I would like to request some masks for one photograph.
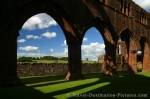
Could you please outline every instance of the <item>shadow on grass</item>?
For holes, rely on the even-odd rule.
[[[44,82],[57,80],[64,79],[64,76],[60,75],[62,76],[43,76],[35,77],[37,76],[33,77],[29,77],[21,78],[22,82],[25,84],[30,84]]]
[[[135,77],[131,76],[127,75],[129,76],[125,75],[127,76],[117,77],[112,77],[114,78],[108,77],[103,77],[105,76],[101,77],[101,78],[98,82],[98,83],[105,82],[110,82],[110,84],[105,86],[99,87],[96,88],[96,89],[83,93],[81,93],[81,94],[74,97],[69,98],[69,99],[82,98],[91,98],[95,97],[108,98],[112,98],[113,97],[109,95],[115,95],[114,98],[131,98],[140,99],[138,98],[146,99],[146,98],[150,99],[150,77],[148,77],[141,75],[135,75]],[[99,95],[100,96],[95,96],[95,95]],[[107,94],[109,94],[108,97],[107,96]],[[142,96],[143,95],[145,96]]]
[[[53,81],[43,82],[42,84],[42,81],[39,85],[38,83],[32,84],[27,85],[27,86],[34,87],[46,86],[56,84],[68,82],[64,80],[59,80],[57,81],[51,82]]]
[[[51,96],[48,96],[43,93],[32,88],[33,87],[21,86],[23,87],[8,88],[4,88],[0,89],[0,99],[55,99]]]
[[[86,74],[88,75],[84,75],[84,79],[83,80],[73,81],[67,81],[63,80],[63,76],[49,77],[40,77],[26,78],[22,79],[26,84],[30,84],[35,83],[35,85],[18,87],[12,88],[6,88],[0,89],[0,98],[3,99],[53,99],[57,98],[62,99],[62,97],[66,99],[67,98],[71,99],[78,98],[89,98],[93,99],[93,97],[90,97],[87,95],[92,94],[119,94],[117,93],[126,94],[147,94],[146,98],[150,97],[150,77],[148,77],[141,75],[135,75],[135,77],[127,75],[122,74],[120,77],[112,77],[104,76],[100,74]],[[45,92],[44,92],[40,90],[36,89],[36,87],[44,87],[42,90],[45,90],[44,88],[48,88],[47,89],[45,89],[49,91]],[[57,88],[50,90],[49,87],[53,87],[54,86],[58,87]],[[72,95],[74,96],[66,96],[67,94],[71,94],[69,93],[76,93]],[[75,96],[75,95],[79,95],[77,94],[84,95],[84,97],[80,96],[80,97]],[[65,87],[63,89],[59,88],[60,84],[62,84],[60,85]],[[90,82],[87,82],[95,78],[97,78],[97,79]],[[68,84],[70,84],[68,88],[67,87],[65,88],[66,84],[68,87]],[[104,85],[103,84],[103,83],[108,83]],[[43,82],[48,82],[46,83],[41,83]],[[100,85],[101,83],[102,85],[102,86]],[[81,85],[80,83],[81,81]]]
[[[39,91],[34,88],[35,87],[49,85],[61,83],[66,82],[64,81],[59,81],[60,79],[64,79],[64,77],[62,76],[43,76],[39,77],[27,77],[21,78],[21,81],[26,85],[32,85],[30,86],[22,86],[18,87],[6,88],[0,88],[0,99],[56,99],[52,97],[52,96],[44,94],[44,93]],[[42,84],[37,84],[40,83]]]

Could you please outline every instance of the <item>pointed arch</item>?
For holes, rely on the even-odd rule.
[[[19,16],[15,19],[15,23],[17,23],[14,28],[15,28],[15,32],[17,36],[16,37],[20,34],[17,33],[19,29],[20,30],[25,21],[32,16],[37,14],[38,13],[46,13],[52,17],[60,26],[63,31],[66,38],[66,42],[68,46],[68,73],[66,77],[67,80],[75,79],[80,78],[81,74],[79,70],[80,66],[81,68],[80,55],[81,55],[80,51],[81,41],[79,37],[80,37],[80,33],[77,28],[78,27],[75,27],[71,19],[71,16],[68,15],[63,8],[52,0],[51,1],[47,0],[41,3],[41,1],[39,0],[35,1],[37,2],[33,1],[29,2],[25,4],[20,7],[20,13],[18,10],[17,16]],[[18,56],[16,54],[16,41],[15,43],[14,56]],[[76,55],[77,58],[73,58],[75,57],[74,53],[78,53]],[[77,66],[79,67],[76,67]]]
[[[69,40],[76,38],[79,34],[79,33],[75,26],[71,23],[74,23],[72,22],[70,17],[61,6],[56,3],[54,2],[56,1],[50,0],[52,1],[47,0],[44,2],[42,4],[40,0],[37,1],[32,1],[20,7],[20,12],[16,13],[18,14],[16,19],[16,23],[15,28],[19,29],[17,30],[21,29],[21,28],[26,20],[35,15],[39,13],[43,13],[43,12],[51,16],[59,25],[64,32],[64,34],[66,38],[67,43],[72,42]],[[17,35],[19,35],[18,33]],[[52,3],[49,3],[50,2]]]
[[[137,69],[140,69],[140,71],[148,71],[149,69],[149,59],[150,53],[149,49],[148,40],[147,38],[142,36],[143,37],[140,37],[138,50],[137,53],[137,64],[141,64],[139,65],[137,65]]]
[[[117,63],[119,63],[120,68],[123,68],[120,70],[124,71],[128,70],[132,73],[134,73],[134,72],[136,68],[135,63],[136,65],[136,53],[135,55],[136,51],[136,46],[135,41],[133,37],[133,33],[127,28],[123,29],[119,34],[119,36],[118,39],[119,37],[117,44],[117,51],[116,49],[117,55]]]
[[[130,47],[130,42],[132,38],[133,40],[133,33],[127,28],[126,28],[120,32],[119,39],[120,40],[125,42],[126,46],[127,53],[129,53]]]
[[[84,31],[84,37],[82,39],[82,44],[81,48],[82,54],[82,65],[83,63],[82,69],[83,67],[82,72],[85,73],[94,73],[98,72],[97,73],[101,72],[102,66],[104,60],[103,58],[105,54],[105,48],[104,39],[101,32],[99,32],[99,30],[95,27],[90,27],[90,29],[89,27],[85,33]],[[90,63],[92,65],[87,65]],[[99,67],[100,65],[100,69]]]

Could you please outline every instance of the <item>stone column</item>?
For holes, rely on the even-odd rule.
[[[129,72],[132,74],[134,74],[137,70],[137,53],[136,42],[132,40],[130,42],[129,55],[128,68]]]
[[[106,43],[105,52],[106,50],[106,55],[104,57],[103,70],[103,72],[107,75],[113,76],[114,75],[117,73],[116,59],[116,46],[112,44],[108,43]]]
[[[0,87],[9,87],[19,85],[21,84],[17,76],[17,62],[16,64],[17,56],[16,48],[17,44],[16,41],[17,35],[16,35],[18,31],[15,31],[11,29],[5,29],[4,31],[3,29],[3,33],[1,30],[0,34],[1,32],[1,40],[0,38],[1,47],[0,52],[1,50],[0,58],[1,56],[0,62],[1,66],[0,67]]]
[[[150,50],[149,46],[147,42],[145,42],[144,54],[143,61],[143,71],[145,72],[149,72],[150,70]]]
[[[72,80],[81,79],[82,78],[81,69],[81,63],[82,65],[81,60],[81,44],[79,43],[74,44],[76,43],[71,43],[73,44],[69,44],[68,47],[68,72],[66,76],[66,80]]]
[[[136,69],[137,65],[136,67],[137,64],[136,59],[137,59],[136,50],[130,50],[129,53],[129,64],[128,68],[131,73],[135,73],[137,68]]]

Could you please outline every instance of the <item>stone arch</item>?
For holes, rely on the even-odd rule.
[[[120,64],[123,71],[123,67],[126,71],[127,69],[130,73],[134,74],[134,73],[136,70],[136,49],[137,51],[136,46],[136,42],[133,37],[134,37],[132,32],[127,28],[126,28],[119,33],[119,37],[117,46],[117,50],[118,54],[120,54],[118,58],[122,59],[120,60],[119,60],[121,64]]]
[[[17,17],[15,18],[11,27],[8,28],[11,28],[7,30],[7,33],[10,34],[9,40],[12,42],[9,42],[11,46],[11,50],[9,52],[11,56],[11,57],[8,58],[11,60],[9,64],[7,64],[6,69],[7,71],[7,68],[10,68],[8,72],[4,72],[8,75],[4,79],[2,83],[5,83],[0,85],[7,85],[12,84],[9,86],[17,85],[21,83],[17,76],[17,68],[16,64],[17,56],[17,36],[19,35],[18,32],[21,28],[25,21],[32,16],[37,14],[40,13],[46,13],[54,18],[60,26],[63,31],[65,35],[68,46],[68,71],[69,71],[66,77],[68,79],[66,80],[74,79],[78,79],[79,76],[80,78],[81,73],[79,70],[80,67],[81,69],[80,55],[81,57],[80,46],[80,40],[77,35],[78,35],[79,32],[78,31],[71,20],[70,16],[66,14],[64,10],[59,6],[53,2],[49,3],[51,1],[47,0],[42,5],[40,1],[34,2],[32,1],[28,3],[30,4],[25,4],[25,5],[20,7],[20,12],[17,13]],[[79,67],[74,67],[77,66]],[[14,24],[16,25],[13,25]],[[76,53],[78,54],[75,54]],[[74,58],[75,57],[77,58]],[[6,79],[8,80],[5,80]]]
[[[110,66],[116,69],[117,68],[116,65],[116,49],[117,39],[117,35],[115,31],[115,28],[111,26],[111,23],[107,24],[105,24],[105,21],[107,20],[101,20],[98,16],[96,19],[95,17],[94,23],[95,21],[94,25],[100,32],[103,38],[105,45],[105,57],[109,58],[108,59],[109,62],[110,60],[109,64],[110,62],[112,66]]]
[[[137,61],[141,61],[143,64],[144,52],[145,48],[146,38],[144,37],[140,37],[139,44],[138,52],[139,51],[141,52],[138,53],[137,51],[137,54],[141,54],[139,58],[139,60],[137,57]]]
[[[150,54],[149,50],[148,39],[145,37],[140,37],[138,49],[137,56],[137,64],[141,63],[141,69],[140,67],[141,70],[139,71],[148,71],[149,69],[149,54]],[[138,66],[137,69],[139,68]]]
[[[106,52],[106,54],[110,55],[108,54],[110,54],[109,47],[111,46],[112,48],[112,45],[115,49],[117,40],[117,35],[114,31],[110,26],[105,24],[105,22],[104,22],[98,17],[97,17],[89,24],[87,25],[89,26],[86,26],[82,33],[81,40],[82,42],[84,37],[84,36],[86,32],[86,30],[87,32],[89,28],[94,27],[97,29],[102,36],[103,39],[106,46],[105,48]]]
[[[117,35],[114,30],[115,29],[111,27],[109,23],[109,25],[105,24],[105,22],[104,22],[98,17],[94,19],[91,24],[87,26],[84,31],[82,37],[82,41],[85,34],[85,30],[86,31],[91,27],[95,27],[101,34],[103,38],[105,45],[105,53],[103,67],[105,68],[102,72],[106,74],[107,75],[111,75],[116,74],[116,68],[117,70],[116,63],[116,54],[115,56],[116,51],[116,47]],[[106,68],[107,67],[109,68]]]
[[[34,15],[42,14],[46,14],[56,21],[58,25],[59,25],[62,30],[64,34],[65,38],[67,41],[67,43],[69,39],[70,39],[68,35],[70,34],[66,34],[69,32],[65,32],[66,30],[64,24],[62,23],[66,21],[66,20],[62,18],[62,20],[58,19],[58,16],[52,13],[51,13],[39,12],[41,13],[37,13],[31,16],[30,14],[26,14],[22,16],[24,17],[21,17],[20,18],[18,21],[17,19],[18,25],[19,26],[15,29],[19,31],[19,28],[20,30],[26,21],[27,23],[28,19],[30,19],[32,17],[36,16]],[[17,36],[19,36],[19,32],[17,32]],[[22,18],[22,20],[20,20],[21,18]],[[46,10],[46,12],[47,12],[47,11]],[[59,16],[59,18],[60,18],[60,17]],[[20,22],[20,23],[19,24],[19,22]],[[70,27],[71,27],[71,26],[70,25]]]
[[[91,24],[88,26],[87,26],[83,32],[81,39],[81,40],[83,44],[83,39],[85,36],[87,31],[91,28],[95,28],[97,31],[98,29],[98,31],[102,37],[105,43],[106,39],[103,33],[104,31],[102,27],[100,25],[99,27],[95,25]]]
[[[84,64],[87,66],[85,67],[83,66],[81,67],[85,69],[82,70],[87,70],[87,71],[92,72],[93,71],[97,72],[101,72],[102,68],[102,64],[101,66],[102,63],[100,63],[98,58],[100,58],[100,56],[98,56],[97,56],[95,52],[96,52],[96,51],[93,50],[93,52],[95,56],[92,57],[94,58],[91,59],[89,56],[85,57],[89,59],[87,60],[90,61],[88,60],[93,61],[92,59],[93,59],[96,58],[98,59],[94,60],[94,61],[95,61],[93,66],[92,67],[90,63],[90,65],[88,64]],[[97,36],[98,36],[101,41],[101,37],[102,38],[102,42],[101,43],[97,41],[99,40],[95,41],[96,43],[94,44],[97,44],[97,48],[98,46],[101,50],[100,45],[103,41],[104,45],[105,45],[104,40],[104,35],[99,31],[101,30],[97,29],[97,27],[93,25],[91,25],[91,26],[87,28],[85,32],[83,32],[82,43],[83,46],[84,42],[84,37],[86,37],[87,33],[89,34],[88,35],[91,33],[88,33],[92,28],[92,30],[96,32],[97,33],[92,32],[93,35],[98,34]],[[93,46],[95,45],[93,45],[88,43],[91,48]],[[86,68],[87,67],[91,68],[92,69],[88,70]],[[84,55],[83,50],[82,48],[82,55]],[[88,40],[91,38],[93,38],[88,36]],[[86,74],[86,71],[82,71],[84,73],[85,72]],[[100,69],[99,66],[96,65],[100,65]],[[99,54],[100,55],[100,54],[101,53],[96,53]],[[88,46],[88,45],[84,45],[87,46]],[[103,58],[102,56],[101,59]],[[103,46],[102,44],[101,46]],[[100,51],[97,51],[98,52]]]
[[[46,56],[45,51],[43,54],[41,49],[44,48],[40,46],[42,45],[38,43],[42,41],[42,38],[43,40],[42,34],[48,32],[46,33],[53,32],[52,35],[55,32],[55,36],[54,37],[58,38],[58,35],[61,35],[61,38],[63,38],[63,40],[66,40],[66,37],[60,26],[53,17],[52,17],[46,13],[39,13],[31,17],[27,20],[25,21],[23,27],[27,21],[28,22],[29,22],[31,18],[43,15],[46,17],[46,20],[52,19],[50,20],[55,21],[57,26],[55,27],[59,32],[53,31],[51,28],[51,26],[42,28],[43,29],[39,28],[35,28],[39,26],[37,25],[40,25],[40,22],[39,24],[38,22],[33,30],[21,28],[26,31],[25,33],[24,31],[23,33],[21,29],[21,32],[18,30],[19,34],[18,36],[21,36],[17,38],[21,39],[21,38],[25,39],[25,41],[38,39],[40,41],[36,41],[34,42],[34,41],[30,43],[24,43],[23,46],[21,42],[21,44],[18,43],[16,44],[21,46],[17,47],[17,57],[19,56],[24,57],[34,57],[34,58],[38,56],[38,58],[40,59],[39,57],[47,56],[53,56],[54,54],[52,55],[52,52],[55,50],[52,48],[51,54],[46,53],[48,54]],[[33,50],[34,55],[33,53],[32,55],[29,51],[30,54],[29,55],[27,51],[25,51],[19,50],[19,47],[25,47],[27,46],[31,46],[38,47],[38,53],[36,50],[35,54]],[[32,75],[39,76],[37,75],[42,73],[37,70],[43,67],[38,67],[39,64],[41,64],[41,66],[45,64],[46,63],[40,63],[36,62],[38,63],[29,63],[29,64],[33,64],[37,65],[37,69],[35,70],[36,69],[31,69],[31,67],[28,71],[29,75],[28,76],[33,74],[29,74],[32,73],[34,74]],[[43,45],[52,47],[53,44],[55,44],[58,48],[59,44],[61,45],[60,41],[59,43],[52,41],[53,42],[48,42],[44,41]],[[18,76],[21,76],[18,74],[22,74],[22,72],[19,72],[18,71],[20,71],[21,67],[21,64],[24,64],[24,62],[20,64],[20,61],[19,63],[17,58],[17,71]],[[53,71],[52,72],[53,74],[56,72],[52,70],[54,69],[52,64],[51,63],[52,67],[52,68],[48,68]],[[36,32],[35,34],[35,30],[38,31],[36,30],[40,31],[39,30],[45,30],[41,32],[39,32],[39,34]],[[28,35],[33,36],[38,38],[31,38],[33,37],[29,38],[27,37]],[[26,53],[22,55],[18,55],[18,53],[20,53],[21,51],[21,54],[25,52]],[[56,64],[59,62],[55,61]],[[32,32],[31,34],[30,32],[31,30]],[[58,57],[57,55],[54,57]],[[42,17],[38,18],[40,19]],[[42,22],[41,22],[42,24],[44,23]],[[20,75],[22,76],[24,76],[24,75]],[[40,20],[41,21],[42,21],[44,20]],[[25,35],[27,36],[22,36]],[[40,54],[42,53],[43,55]],[[28,32],[27,34],[26,32]],[[60,57],[62,57],[61,55]],[[66,55],[65,57],[67,57]],[[30,65],[26,65],[28,66]],[[50,65],[48,66],[50,67]],[[45,19],[44,21],[45,22]],[[48,40],[48,37],[47,38]],[[35,43],[36,42],[36,45]],[[65,47],[65,44],[64,45]],[[46,48],[45,49],[46,51]],[[48,51],[48,48],[47,49]],[[36,72],[38,73],[35,73]]]
[[[127,28],[124,29],[120,32],[119,37],[120,40],[125,42],[127,53],[129,53],[130,47],[130,42],[132,38],[133,40],[133,33]]]
[[[75,27],[70,23],[72,23],[70,18],[62,8],[55,3],[56,2],[51,1],[51,2],[50,4],[48,0],[47,1],[41,4],[39,0],[39,3],[38,1],[34,2],[36,1],[29,2],[31,3],[24,5],[26,6],[22,6],[20,9],[20,12],[18,12],[18,16],[16,20],[17,26],[16,24],[16,28],[20,29],[23,25],[25,21],[26,22],[27,19],[39,13],[45,13],[51,16],[60,26],[64,32],[64,34],[66,38],[67,42],[68,42],[69,37],[70,39],[70,35],[72,35],[76,36],[75,32],[72,30],[75,30]]]
[[[72,69],[75,75],[79,73],[77,68],[80,68],[80,48],[82,33],[81,35],[79,34],[83,31],[81,29],[85,28],[89,24],[93,24],[93,23],[92,23],[96,17],[97,22],[95,22],[94,21],[94,25],[97,25],[98,29],[101,24],[103,27],[103,32],[101,32],[105,35],[106,39],[106,52],[109,57],[108,61],[114,61],[116,52],[115,53],[116,47],[116,43],[118,39],[119,32],[117,30],[123,27],[125,26],[123,25],[128,25],[130,29],[137,33],[136,34],[134,38],[136,38],[140,35],[149,35],[149,21],[146,22],[146,25],[142,25],[140,21],[139,14],[139,13],[142,9],[132,2],[129,2],[131,6],[126,5],[125,9],[128,6],[129,8],[129,13],[131,17],[125,15],[128,15],[124,13],[121,13],[120,8],[119,6],[115,6],[121,3],[119,2],[121,1],[117,0],[115,4],[114,1],[110,0],[74,0],[76,2],[72,2],[73,0],[60,0],[62,1],[56,0],[44,0],[44,2],[40,0],[28,0],[20,1],[18,0],[15,2],[8,0],[6,0],[1,7],[1,27],[0,31],[2,36],[1,41],[1,45],[5,48],[1,48],[1,52],[5,52],[1,54],[2,59],[1,64],[1,72],[0,78],[1,76],[0,86],[7,85],[13,85],[17,84],[16,67],[16,39],[18,30],[26,20],[28,18],[38,13],[44,12],[47,13],[52,16],[52,14],[54,15],[56,19],[55,19],[60,25],[61,23],[62,28],[66,34],[67,38],[69,38],[67,42],[69,46],[70,50],[69,49],[71,63],[69,64],[75,66],[77,66],[73,69]],[[130,55],[129,62],[130,65],[134,65],[133,58],[135,58],[134,53],[136,52],[134,48],[135,41],[134,39],[130,39],[130,47],[129,51]],[[75,11],[77,6],[80,11],[75,13],[73,12]],[[139,33],[140,29],[144,30],[146,32]],[[149,14],[145,12],[146,17],[148,18]],[[73,55],[75,55],[75,58],[79,60],[74,60]],[[117,21],[118,17],[121,21]],[[148,39],[148,43],[150,42],[149,38],[146,39]],[[123,1],[122,3],[122,9],[123,7]],[[78,54],[73,54],[74,52]],[[105,1],[105,3],[102,2]],[[126,0],[121,0],[124,1]],[[100,21],[103,20],[102,22]],[[145,36],[148,37],[150,36]],[[76,49],[78,50],[73,50]]]

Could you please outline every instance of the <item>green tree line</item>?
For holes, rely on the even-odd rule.
[[[62,60],[67,61],[68,59],[68,57],[59,57],[49,56],[35,57],[28,57],[22,56],[24,57],[18,57],[17,61],[20,62],[32,62],[34,60]]]

